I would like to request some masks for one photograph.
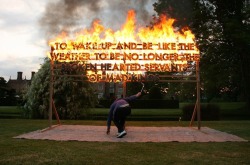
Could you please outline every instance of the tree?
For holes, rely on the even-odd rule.
[[[148,98],[151,99],[163,99],[163,95],[161,91],[161,88],[159,86],[155,85],[156,86],[152,86],[149,90]]]
[[[2,77],[0,77],[0,87],[5,87],[6,85],[6,80]]]
[[[6,80],[2,77],[0,77],[0,105],[3,105],[5,97],[6,97],[7,90],[6,87]]]
[[[234,56],[239,60],[238,70],[241,71],[242,80],[247,103],[249,110],[250,106],[250,86],[249,88],[250,80],[250,56],[248,52],[250,51],[250,25],[249,21],[250,9],[250,4],[247,4],[247,1],[241,0],[230,0],[226,2],[226,3],[220,0],[211,0],[212,3],[215,4],[216,10],[216,17],[220,22],[223,29],[222,33],[226,40],[226,41],[230,46],[230,51],[234,52]]]
[[[230,0],[226,2],[219,0],[204,0],[202,1],[197,1],[195,8],[194,24],[193,28],[196,35],[198,44],[202,54],[201,64],[202,66],[202,75],[208,96],[210,99],[216,96],[222,96],[229,95],[230,100],[236,100],[240,96],[242,92],[247,92],[244,94],[249,105],[249,88],[247,84],[249,84],[249,60],[249,56],[246,56],[249,48],[249,24],[245,18],[249,13],[243,8],[243,1]]]
[[[0,105],[5,106],[13,106],[17,104],[17,98],[15,97],[16,95],[16,91],[14,89],[10,89],[7,85],[7,84],[6,80],[2,77],[0,77]]]
[[[97,98],[89,82],[77,81],[73,81],[73,79],[66,76],[56,76],[54,80],[54,99],[55,105],[59,114],[61,118],[66,119],[68,118],[73,119],[78,119],[82,114],[87,115],[89,108],[93,107],[97,101]],[[46,59],[44,64],[41,67],[32,80],[31,85],[27,92],[25,96],[26,100],[26,103],[24,107],[24,115],[29,118],[48,118],[49,100],[50,70],[50,63],[48,59]],[[55,71],[54,75],[58,75],[60,71]]]
[[[201,52],[201,79],[204,90],[209,100],[210,100],[216,97],[221,97],[224,95],[228,95],[235,100],[241,93],[241,91],[247,91],[246,94],[249,104],[249,88],[247,85],[249,81],[249,58],[245,52],[248,52],[249,46],[249,19],[247,20],[249,13],[249,7],[243,7],[243,1],[231,0],[226,2],[221,0],[194,0],[184,1],[180,0],[174,1],[170,0],[162,1],[164,0],[159,0],[154,4],[155,9],[158,14],[166,13],[171,16],[175,17],[178,21],[184,23],[178,23],[177,26],[182,27],[179,25],[188,25],[195,35],[197,44]],[[176,4],[182,4],[188,6],[184,4],[190,4],[193,6],[183,10],[181,6]],[[245,85],[242,87],[243,81]],[[184,19],[177,19],[181,17]],[[190,19],[185,19],[186,17]],[[188,22],[183,21],[188,20]]]
[[[159,15],[163,14],[175,19],[175,21],[174,25],[177,27],[182,28],[188,26],[190,26],[193,15],[192,16],[193,9],[193,5],[194,1],[192,0],[159,0],[153,4],[154,8],[154,9],[158,14]]]
[[[194,9],[193,9],[195,1],[193,0],[159,0],[153,4],[155,10],[158,14],[158,16],[162,15],[163,14],[175,19],[173,26],[178,29],[189,28],[191,28],[193,24],[194,14]],[[170,86],[168,90],[168,94],[172,97],[177,97],[182,101],[186,101],[193,100],[194,98],[193,94],[196,94],[195,89],[195,84],[185,83],[171,83],[171,88]],[[177,73],[172,73],[175,74]]]

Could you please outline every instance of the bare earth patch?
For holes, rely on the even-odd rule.
[[[51,127],[43,130],[39,130],[32,132],[20,135],[13,138],[34,139],[52,140],[61,141],[73,141],[104,142],[248,142],[246,140],[234,135],[216,130],[207,127],[203,127],[199,130],[194,127],[131,127],[126,127],[127,135],[122,138],[116,138],[117,129],[113,126],[109,135],[106,134],[106,126],[99,126],[77,125],[60,125]]]

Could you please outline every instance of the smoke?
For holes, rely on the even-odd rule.
[[[69,34],[73,33],[89,26],[94,19],[99,19],[104,26],[115,30],[119,28],[125,21],[128,10],[133,9],[136,11],[136,16],[137,24],[143,26],[148,25],[154,13],[152,5],[157,0],[107,0],[59,0],[56,2],[49,2],[46,7],[45,13],[42,17],[39,22],[41,28],[44,32],[47,39],[50,39],[59,34],[63,31]]]

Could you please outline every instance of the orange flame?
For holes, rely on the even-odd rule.
[[[199,60],[199,51],[196,46],[194,41],[195,37],[190,30],[186,29],[181,32],[177,31],[173,28],[174,19],[167,19],[166,16],[161,16],[160,21],[151,27],[136,27],[135,11],[131,10],[128,13],[126,21],[120,30],[114,31],[101,25],[100,20],[95,20],[90,29],[84,29],[80,32],[75,34],[74,39],[71,38],[65,33],[60,34],[57,38],[50,41],[49,44],[53,51],[47,55],[51,60],[67,62],[76,61],[81,61],[85,63],[87,68],[90,68],[89,63],[94,66],[95,70],[91,69],[87,69],[88,75],[93,73],[98,74],[102,74],[104,69],[107,72],[123,74],[132,73],[144,73],[145,71],[160,72],[170,71],[170,68],[173,63],[179,66],[181,72],[187,65],[187,61],[195,61]],[[100,66],[108,63],[109,66],[102,67]]]

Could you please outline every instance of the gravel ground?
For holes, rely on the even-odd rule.
[[[237,136],[227,133],[212,129],[207,127],[203,127],[199,130],[194,127],[126,127],[127,135],[122,138],[116,138],[117,129],[113,126],[109,135],[106,134],[106,126],[99,126],[77,125],[56,125],[45,129],[23,134],[13,138],[34,139],[52,140],[63,141],[87,141],[92,142],[96,141],[101,142],[230,142],[247,142],[247,141]]]

